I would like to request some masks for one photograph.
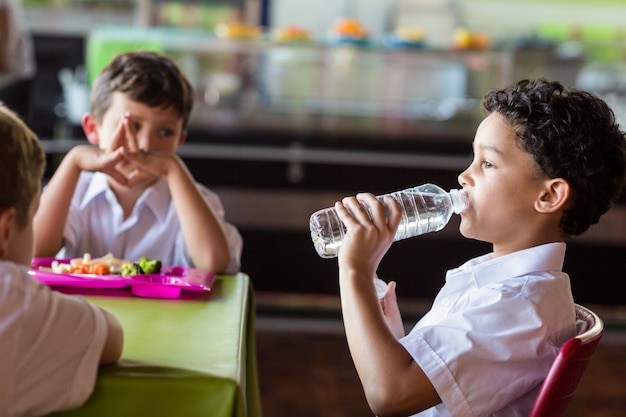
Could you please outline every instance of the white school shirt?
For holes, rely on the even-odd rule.
[[[561,242],[542,245],[496,258],[489,254],[470,260],[459,268],[448,271],[445,284],[435,299],[431,309],[401,342],[427,375],[442,400],[441,404],[416,415],[422,417],[446,416],[483,417],[527,416],[540,386],[563,343],[576,334],[575,313],[568,275],[562,272],[566,244]]]
[[[124,221],[123,211],[109,185],[105,174],[98,172],[82,172],[73,196],[67,218],[64,233],[64,246],[56,256],[60,258],[82,257],[86,252],[95,257],[102,256],[110,252],[116,257],[131,260],[137,260],[144,256],[153,259],[160,259],[164,265],[193,266],[184,238],[176,210],[165,178],[161,178],[154,184],[146,189],[136,203],[130,216]],[[196,184],[203,197],[224,229],[231,253],[231,259],[226,272],[232,273],[239,270],[242,247],[242,239],[237,229],[224,219],[224,210],[221,200],[216,194],[200,184]]]
[[[61,294],[36,281],[28,275],[26,267],[5,261],[0,262],[0,417],[13,417],[43,415],[51,412],[79,407],[87,400],[94,388],[100,357],[107,335],[106,319],[103,312],[80,297]]]

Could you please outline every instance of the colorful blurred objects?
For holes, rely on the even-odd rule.
[[[222,39],[245,40],[255,40],[259,39],[262,33],[261,27],[253,26],[238,22],[228,24],[222,23],[217,25],[215,29],[215,33],[217,37]]]
[[[453,49],[466,50],[472,49],[485,50],[490,48],[491,44],[491,39],[485,32],[475,31],[471,31],[469,28],[461,27],[456,29],[453,35],[452,44]]]
[[[285,27],[275,29],[272,33],[272,37],[274,41],[281,42],[309,42],[312,40],[309,31],[299,26],[295,25],[290,25]]]
[[[369,33],[365,28],[357,19],[351,18],[345,18],[338,21],[331,29],[330,35],[331,41],[342,42],[353,42],[358,43],[368,41]]]
[[[182,28],[211,30],[220,22],[227,21],[233,12],[233,6],[217,4],[213,5],[197,4],[189,4],[179,1],[171,1],[161,4],[156,4],[154,12],[156,21],[154,23],[155,26],[162,26]]]
[[[424,48],[426,44],[426,38],[423,29],[414,27],[402,27],[395,30],[395,31],[388,35],[386,44],[391,47]]]

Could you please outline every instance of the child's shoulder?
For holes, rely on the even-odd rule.
[[[29,291],[33,290],[39,287],[41,284],[28,275],[28,267],[3,259],[0,262],[0,305],[3,305],[8,298],[25,297]]]

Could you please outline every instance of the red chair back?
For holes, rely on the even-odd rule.
[[[578,334],[563,345],[551,367],[548,374],[541,387],[530,413],[528,417],[559,417],[563,415],[603,334],[604,328],[603,322],[594,312],[580,305],[575,305],[577,321],[582,327]]]

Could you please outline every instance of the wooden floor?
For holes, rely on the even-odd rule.
[[[334,302],[330,301],[330,308],[317,309],[313,314],[284,314],[272,308],[267,309],[262,296],[256,319],[257,353],[261,396],[264,417],[369,417],[373,416],[367,405],[347,347],[340,317],[334,313]],[[626,322],[621,311],[607,310],[607,330],[566,413],[566,417],[626,417]]]

